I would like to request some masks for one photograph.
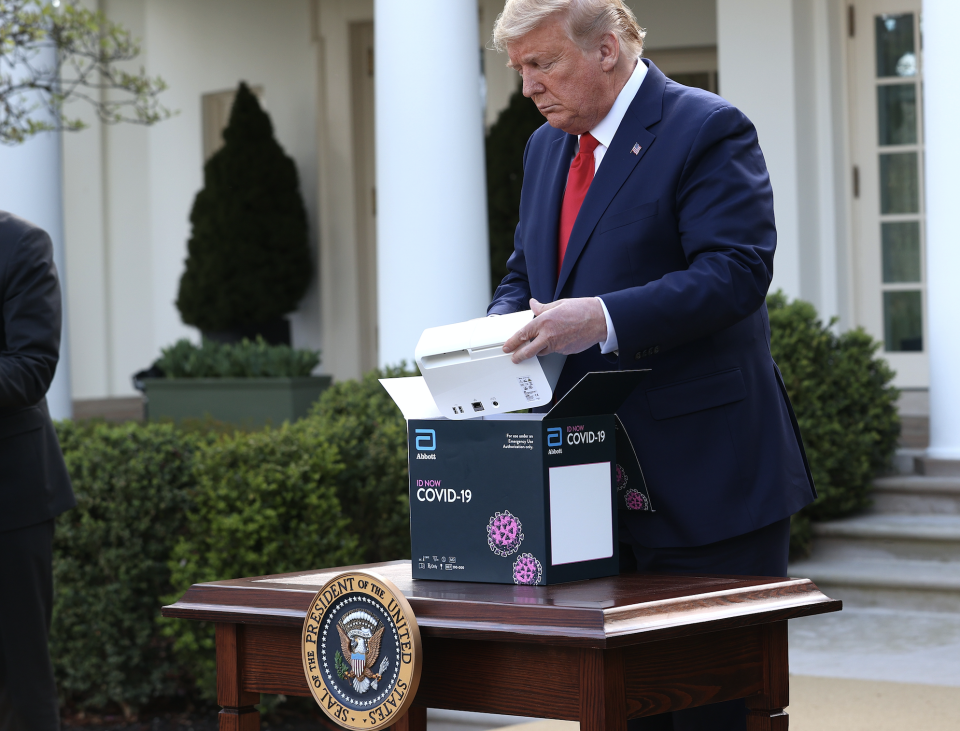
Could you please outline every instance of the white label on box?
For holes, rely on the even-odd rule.
[[[610,462],[587,464],[549,468],[550,513],[552,552],[552,565],[558,565],[607,558],[613,555],[613,542],[611,472]]]

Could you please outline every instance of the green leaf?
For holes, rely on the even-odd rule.
[[[847,516],[870,505],[871,479],[889,469],[900,433],[900,422],[895,403],[900,393],[891,384],[894,374],[885,361],[875,355],[881,345],[860,328],[837,334],[834,329],[836,321],[823,325],[812,304],[800,300],[790,301],[779,291],[768,296],[767,302],[771,332],[771,352],[780,369],[797,418],[819,496],[793,523],[792,550],[795,557],[808,553],[810,540],[809,520],[828,520]]]

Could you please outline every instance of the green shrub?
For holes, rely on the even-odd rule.
[[[181,339],[177,343],[162,350],[162,356],[156,363],[167,378],[221,378],[298,377],[309,376],[320,361],[319,351],[296,350],[286,345],[269,345],[260,336],[254,341],[244,340],[235,344],[225,344],[205,339],[200,347],[185,339]]]
[[[186,531],[173,550],[170,563],[174,590],[166,599],[173,602],[194,583],[357,563],[360,558],[357,540],[340,508],[335,481],[343,469],[335,447],[324,441],[318,420],[305,419],[295,424],[257,432],[226,435],[204,448],[195,465],[196,488]],[[177,657],[194,673],[202,697],[215,698],[215,662],[213,625],[170,619],[167,632],[174,637]]]
[[[345,515],[351,522],[351,532],[359,537],[362,561],[370,562],[410,558],[410,549],[406,423],[400,411],[380,384],[377,378],[415,375],[402,366],[381,372],[370,372],[361,380],[336,383],[322,395],[308,419],[316,422],[323,441],[337,447],[344,468],[336,477],[338,495]]]
[[[296,166],[274,137],[271,121],[245,83],[240,84],[223,138],[225,144],[204,165],[204,188],[197,194],[190,216],[192,231],[176,304],[184,322],[208,332],[261,324],[293,311],[306,291],[312,272],[307,216],[300,190]]]
[[[837,335],[832,329],[835,319],[824,326],[811,303],[797,300],[789,303],[781,291],[767,298],[771,330],[771,352],[779,367],[796,414],[819,497],[796,517],[792,527],[791,546],[794,557],[809,553],[810,531],[808,521],[840,518],[868,506],[871,480],[888,468],[900,433],[900,423],[895,404],[899,392],[890,385],[894,374],[885,361],[874,356],[880,346],[861,327]]]
[[[160,619],[159,608],[178,599],[192,583],[409,557],[406,433],[404,418],[377,381],[378,376],[411,375],[398,368],[333,386],[306,419],[281,428],[247,432],[208,422],[187,430],[167,424],[58,423],[60,439],[78,499],[78,507],[59,517],[55,547],[56,602],[51,639],[57,679],[65,704],[95,711],[118,707],[130,714],[146,703],[196,688],[198,695],[211,700],[215,692],[214,627],[196,622]]]
[[[127,714],[153,699],[174,694],[181,679],[180,667],[158,625],[160,597],[171,593],[169,555],[171,547],[184,529],[199,436],[181,433],[169,425],[119,425],[61,422],[56,427],[79,505],[57,518],[54,548],[55,601],[50,641],[56,679],[63,703],[81,709],[120,706]]]
[[[486,138],[486,171],[489,239],[492,285],[495,289],[507,272],[506,263],[514,248],[514,233],[519,220],[520,195],[523,179],[523,153],[529,137],[546,121],[535,105],[518,90],[511,97],[508,105],[500,114],[497,120],[491,127]]]

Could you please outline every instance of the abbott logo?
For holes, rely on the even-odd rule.
[[[547,447],[558,447],[562,446],[563,439],[562,436],[562,429],[559,427],[555,428],[548,428],[547,433]]]
[[[419,451],[432,451],[436,450],[436,437],[435,430],[431,429],[416,429],[415,432],[418,435],[415,439],[416,449]]]

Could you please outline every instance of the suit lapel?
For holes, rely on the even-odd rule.
[[[648,66],[647,75],[618,128],[584,200],[570,236],[553,299],[558,299],[569,276],[599,220],[616,194],[655,140],[655,135],[646,129],[659,121],[662,113],[662,100],[666,77],[650,62],[643,60]],[[641,147],[637,153],[631,152],[638,143]],[[562,205],[562,191],[558,197]],[[559,206],[556,217],[559,221]]]
[[[531,290],[534,297],[543,302],[551,301],[556,282],[559,218],[570,162],[573,156],[577,138],[568,134],[562,134],[550,145],[548,161],[543,172],[543,181],[544,193],[541,199],[546,202],[545,218],[541,219],[543,224],[530,234],[536,244],[529,248],[528,255],[534,261],[528,262],[528,271],[535,276],[531,284]]]

